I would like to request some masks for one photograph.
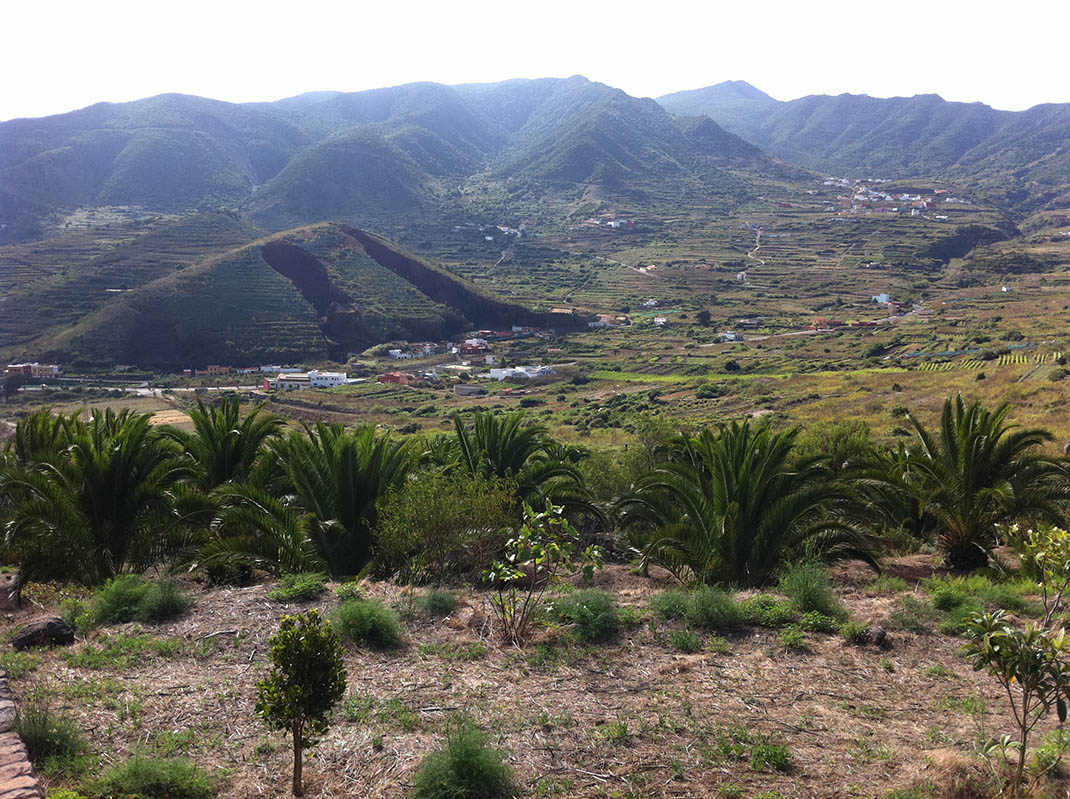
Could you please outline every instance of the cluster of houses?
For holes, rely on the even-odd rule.
[[[582,225],[586,227],[605,227],[613,229],[633,229],[635,226],[635,219],[621,219],[612,214],[604,214],[597,217],[588,218],[584,220]]]
[[[460,343],[446,342],[423,342],[410,345],[406,348],[393,348],[387,351],[387,355],[394,360],[407,360],[423,358],[446,354],[469,356],[486,354],[492,341],[512,339],[533,336],[545,337],[547,334],[541,328],[515,325],[509,330],[487,330],[471,331]]]
[[[492,225],[472,223],[466,223],[453,226],[453,232],[458,233],[468,232],[482,234],[485,241],[491,242],[495,241],[495,236],[500,235],[504,238],[513,237],[518,238],[523,238],[526,234],[526,227],[522,224],[516,228],[500,224]]]
[[[964,205],[971,204],[967,199],[951,195],[948,189],[937,189],[929,193],[899,192],[888,192],[873,186],[886,181],[869,180],[852,182],[845,178],[829,178],[824,181],[824,185],[851,189],[851,193],[838,195],[841,214],[868,212],[885,213],[908,213],[914,217],[936,210],[940,202]],[[947,214],[935,215],[931,217],[942,222],[948,219]]]
[[[54,378],[59,376],[61,372],[60,366],[55,364],[43,364],[36,362],[28,362],[24,363],[15,363],[6,365],[4,374],[5,378],[20,376],[35,378]]]

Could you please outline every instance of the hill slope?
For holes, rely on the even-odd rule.
[[[474,326],[515,324],[538,325],[562,321],[485,295],[438,268],[369,233],[334,223],[322,223],[266,237],[150,282],[111,301],[74,326],[30,345],[29,351],[77,365],[98,366],[124,362],[147,368],[179,368],[217,363],[304,362],[331,359],[340,360],[371,345],[395,339],[443,338]]]

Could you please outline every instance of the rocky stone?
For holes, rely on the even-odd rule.
[[[22,650],[37,646],[48,646],[53,645],[66,646],[74,643],[75,637],[75,629],[60,617],[46,617],[32,621],[20,630],[12,639],[12,643],[15,649]]]

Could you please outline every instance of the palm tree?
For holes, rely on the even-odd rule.
[[[321,567],[334,576],[357,575],[369,562],[376,518],[376,502],[384,493],[406,480],[412,465],[409,442],[397,443],[368,425],[349,432],[342,425],[319,423],[278,441],[270,449],[274,474],[245,485],[224,486],[215,493],[221,507],[213,524],[213,539],[202,548],[197,562],[219,562],[224,559],[277,572]]]
[[[990,411],[978,401],[967,406],[960,395],[945,401],[939,430],[935,436],[911,414],[909,418],[917,437],[917,447],[910,452],[907,472],[901,477],[906,491],[921,499],[922,506],[938,520],[938,544],[949,567],[970,571],[986,564],[998,524],[1026,517],[1058,523],[1061,518],[1059,503],[1069,495],[1065,471],[1056,460],[1036,450],[1054,438],[1048,431],[1038,428],[1020,429],[1006,421],[1011,406],[1005,403]]]
[[[172,428],[165,432],[180,444],[196,464],[197,472],[195,482],[201,490],[207,492],[225,483],[247,481],[267,442],[278,436],[285,422],[277,415],[264,411],[262,404],[241,419],[241,406],[238,397],[226,397],[218,406],[210,407],[197,398],[197,407],[189,412],[195,429],[192,434]]]
[[[150,425],[148,416],[108,410],[87,422],[73,415],[63,425],[68,442],[60,455],[44,462],[18,464],[0,475],[0,491],[13,499],[5,537],[21,558],[19,586],[29,579],[46,576],[73,578],[89,583],[99,583],[131,566],[141,567],[156,560],[168,530],[173,526],[173,487],[190,474],[189,465],[176,448]]]
[[[536,507],[542,507],[549,503],[565,507],[567,511],[601,514],[589,501],[577,463],[585,454],[580,448],[563,446],[552,439],[544,426],[530,423],[522,411],[499,415],[477,410],[470,426],[465,424],[460,414],[454,414],[454,437],[440,438],[429,443],[425,458],[444,471],[460,470],[474,477],[512,481],[517,486],[518,508],[524,503]]]
[[[767,425],[752,426],[749,421],[703,430],[695,437],[681,436],[673,442],[670,462],[638,480],[632,493],[619,503],[624,525],[639,529],[642,559],[664,567],[677,578],[745,585],[761,585],[789,558],[803,555],[828,560],[859,558],[876,567],[871,542],[849,522],[850,499],[840,484],[829,479],[819,457],[792,460],[792,447],[797,431],[775,432]]]

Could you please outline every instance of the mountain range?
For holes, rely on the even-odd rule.
[[[442,213],[458,204],[461,188],[474,177],[535,194],[579,184],[597,184],[612,189],[630,189],[644,181],[675,181],[705,187],[741,186],[724,169],[777,170],[776,160],[709,120],[677,119],[652,100],[634,98],[617,89],[578,77],[459,86],[422,83],[350,94],[322,92],[264,104],[234,104],[183,95],[163,95],[124,104],[100,104],[64,115],[0,122],[0,241],[40,237],[55,214],[80,207],[137,206],[166,213],[234,207],[273,231],[332,218],[368,225],[393,216]]]
[[[984,105],[946,102],[935,95],[884,99],[853,95],[811,96],[782,103],[741,80],[649,100],[578,77],[451,86],[421,83],[355,93],[315,92],[270,103],[234,104],[185,95],[164,95],[122,104],[102,103],[64,115],[0,122],[0,246],[0,347],[93,364],[124,362],[171,368],[212,352],[212,360],[338,359],[384,340],[449,336],[468,325],[549,321],[537,313],[475,289],[441,268],[365,231],[429,242],[460,222],[518,223],[529,218],[563,231],[596,213],[625,206],[644,210],[652,230],[687,207],[714,215],[744,207],[769,191],[803,192],[814,185],[814,172],[859,178],[936,179],[963,187],[1007,216],[1009,228],[1033,211],[1070,205],[1070,105],[1043,105],[1021,112],[999,111]],[[229,314],[239,296],[244,310]]]
[[[1054,202],[1066,203],[1070,181],[1070,104],[1044,104],[1021,112],[999,111],[981,103],[947,102],[935,94],[882,99],[861,95],[816,95],[780,102],[743,81],[729,81],[708,87],[661,96],[657,101],[673,114],[710,117],[726,130],[787,161],[822,172],[854,177],[899,178],[938,177],[983,185],[995,202],[1024,213]]]

